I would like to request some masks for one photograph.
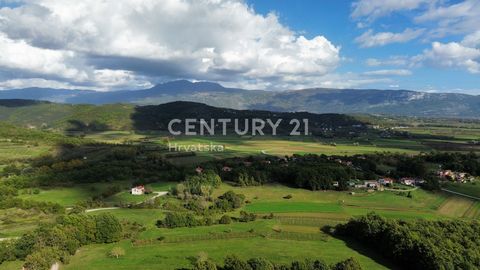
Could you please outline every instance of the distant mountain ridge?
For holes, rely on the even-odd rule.
[[[224,87],[220,84],[209,82],[193,82],[182,80],[159,84],[149,89],[139,90],[129,90],[106,92],[61,89],[33,88],[0,91],[0,99],[31,99],[74,104],[94,104],[129,103],[141,105],[150,105],[178,101],[187,101],[198,102],[219,107],[226,107],[234,109],[255,109],[284,112],[301,111],[306,111],[314,113],[362,113],[430,117],[471,118],[480,118],[480,96],[452,93],[430,93],[405,90],[371,90],[315,88],[311,89],[279,91],[251,90]]]

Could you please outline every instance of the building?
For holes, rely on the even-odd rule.
[[[378,182],[373,180],[368,180],[370,181],[366,181],[364,182],[367,188],[372,188],[374,189],[378,188],[379,184]]]
[[[199,174],[203,173],[204,169],[202,167],[198,166],[199,167],[196,167],[195,171]]]
[[[142,185],[134,187],[131,190],[131,194],[134,195],[141,195],[145,194],[145,187]]]
[[[378,180],[378,184],[379,182],[380,184],[385,186],[388,185],[393,185],[394,181],[394,179],[390,178],[382,178]]]
[[[401,181],[402,184],[410,186],[415,186],[416,180],[412,178],[402,178]]]
[[[224,166],[222,169],[223,172],[231,172],[232,170],[232,168],[227,166]]]

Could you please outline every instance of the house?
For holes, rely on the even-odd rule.
[[[201,167],[199,166],[197,167],[196,167],[195,171],[199,174],[200,174],[205,170]]]
[[[368,180],[370,181],[366,181],[364,182],[367,188],[374,188],[374,189],[378,188],[379,184],[377,181],[373,180]]]
[[[379,182],[380,184],[385,186],[388,185],[392,185],[394,183],[394,179],[390,178],[382,178],[378,180],[378,184]]]
[[[416,180],[412,178],[403,178],[400,180],[402,184],[410,186],[415,186]]]
[[[367,187],[366,184],[355,184],[354,187],[357,188],[366,188]]]
[[[338,181],[334,181],[333,184],[334,187],[339,187],[339,182]]]
[[[142,185],[138,185],[140,186],[133,187],[131,190],[131,194],[134,195],[141,195],[145,194],[145,187]]]
[[[227,166],[224,166],[222,169],[223,172],[231,172],[232,170],[232,168]]]

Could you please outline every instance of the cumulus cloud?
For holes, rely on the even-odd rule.
[[[384,69],[382,70],[376,70],[372,71],[364,72],[365,75],[374,76],[408,76],[412,74],[413,73],[409,70],[405,69]]]
[[[416,38],[421,35],[424,31],[424,29],[414,29],[407,28],[403,32],[399,33],[385,32],[374,33],[372,29],[367,31],[360,36],[354,40],[362,47],[366,48],[371,47],[382,46],[393,43],[402,43],[407,42]]]
[[[179,78],[226,81],[240,80],[249,81],[288,83],[300,76],[323,76],[333,71],[340,62],[339,49],[323,36],[317,36],[310,39],[300,35],[281,24],[275,14],[259,15],[242,0],[167,0],[163,1],[145,0],[105,1],[91,0],[27,0],[23,6],[0,9],[0,31],[15,44],[29,46],[38,52],[51,53],[53,57],[47,57],[37,66],[52,66],[45,61],[58,61],[57,70],[66,78],[96,82],[100,85],[113,87],[135,77],[137,81],[135,85],[142,84],[147,76],[153,80],[160,78],[172,79]],[[65,63],[68,56],[74,58],[72,67]],[[22,69],[28,68],[14,62],[9,65]]]
[[[74,80],[84,80],[87,76],[87,74],[81,70],[75,67],[75,53],[71,51],[46,49],[34,47],[21,40],[13,40],[0,33],[0,67],[17,70],[23,70],[28,72],[46,75],[55,76],[62,78],[66,78]]]
[[[453,42],[447,43],[433,42],[431,49],[425,50],[423,54],[413,58],[415,61],[433,66],[447,68],[456,68],[465,69],[471,73],[480,73],[480,49],[463,46],[461,43]]]
[[[355,19],[365,18],[369,21],[372,21],[378,18],[391,14],[392,12],[410,10],[417,9],[422,5],[428,3],[432,4],[436,0],[371,0],[361,0],[352,4],[353,10],[350,16]]]

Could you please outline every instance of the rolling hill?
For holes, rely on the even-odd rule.
[[[168,83],[160,84],[150,89],[130,91],[99,92],[95,91],[56,89],[34,88],[0,91],[0,99],[33,99],[64,103],[81,104],[95,104],[130,103],[140,105],[147,105],[158,104],[176,101],[188,101],[204,103],[213,106],[237,109],[251,109],[288,112],[301,111],[307,111],[313,113],[341,113],[345,114],[358,113],[429,117],[458,118],[480,118],[480,96],[451,93],[430,93],[402,90],[368,90],[346,89],[331,89],[319,88],[299,90],[281,91],[246,90],[234,88],[226,88],[217,83],[205,82],[174,81]]]
[[[75,131],[132,130],[146,130],[167,131],[168,122],[173,119],[186,119],[190,118],[197,119],[219,119],[223,118],[234,119],[239,119],[240,126],[243,131],[245,121],[255,118],[270,119],[275,123],[278,119],[282,119],[278,129],[278,134],[289,134],[294,125],[290,124],[290,119],[308,119],[311,133],[318,135],[334,134],[338,136],[345,135],[354,130],[359,132],[367,130],[367,125],[351,116],[340,114],[316,114],[305,112],[275,112],[255,110],[238,110],[215,107],[200,103],[180,101],[156,105],[137,106],[130,104],[111,104],[99,105],[77,104],[67,104],[14,99],[16,100],[0,100],[0,121],[14,125],[36,129],[47,129]],[[216,132],[220,133],[221,127],[215,126]],[[272,133],[267,124],[265,132]],[[176,127],[184,128],[184,121]],[[233,131],[233,124],[229,126],[229,131]],[[302,125],[298,131],[303,131]]]

